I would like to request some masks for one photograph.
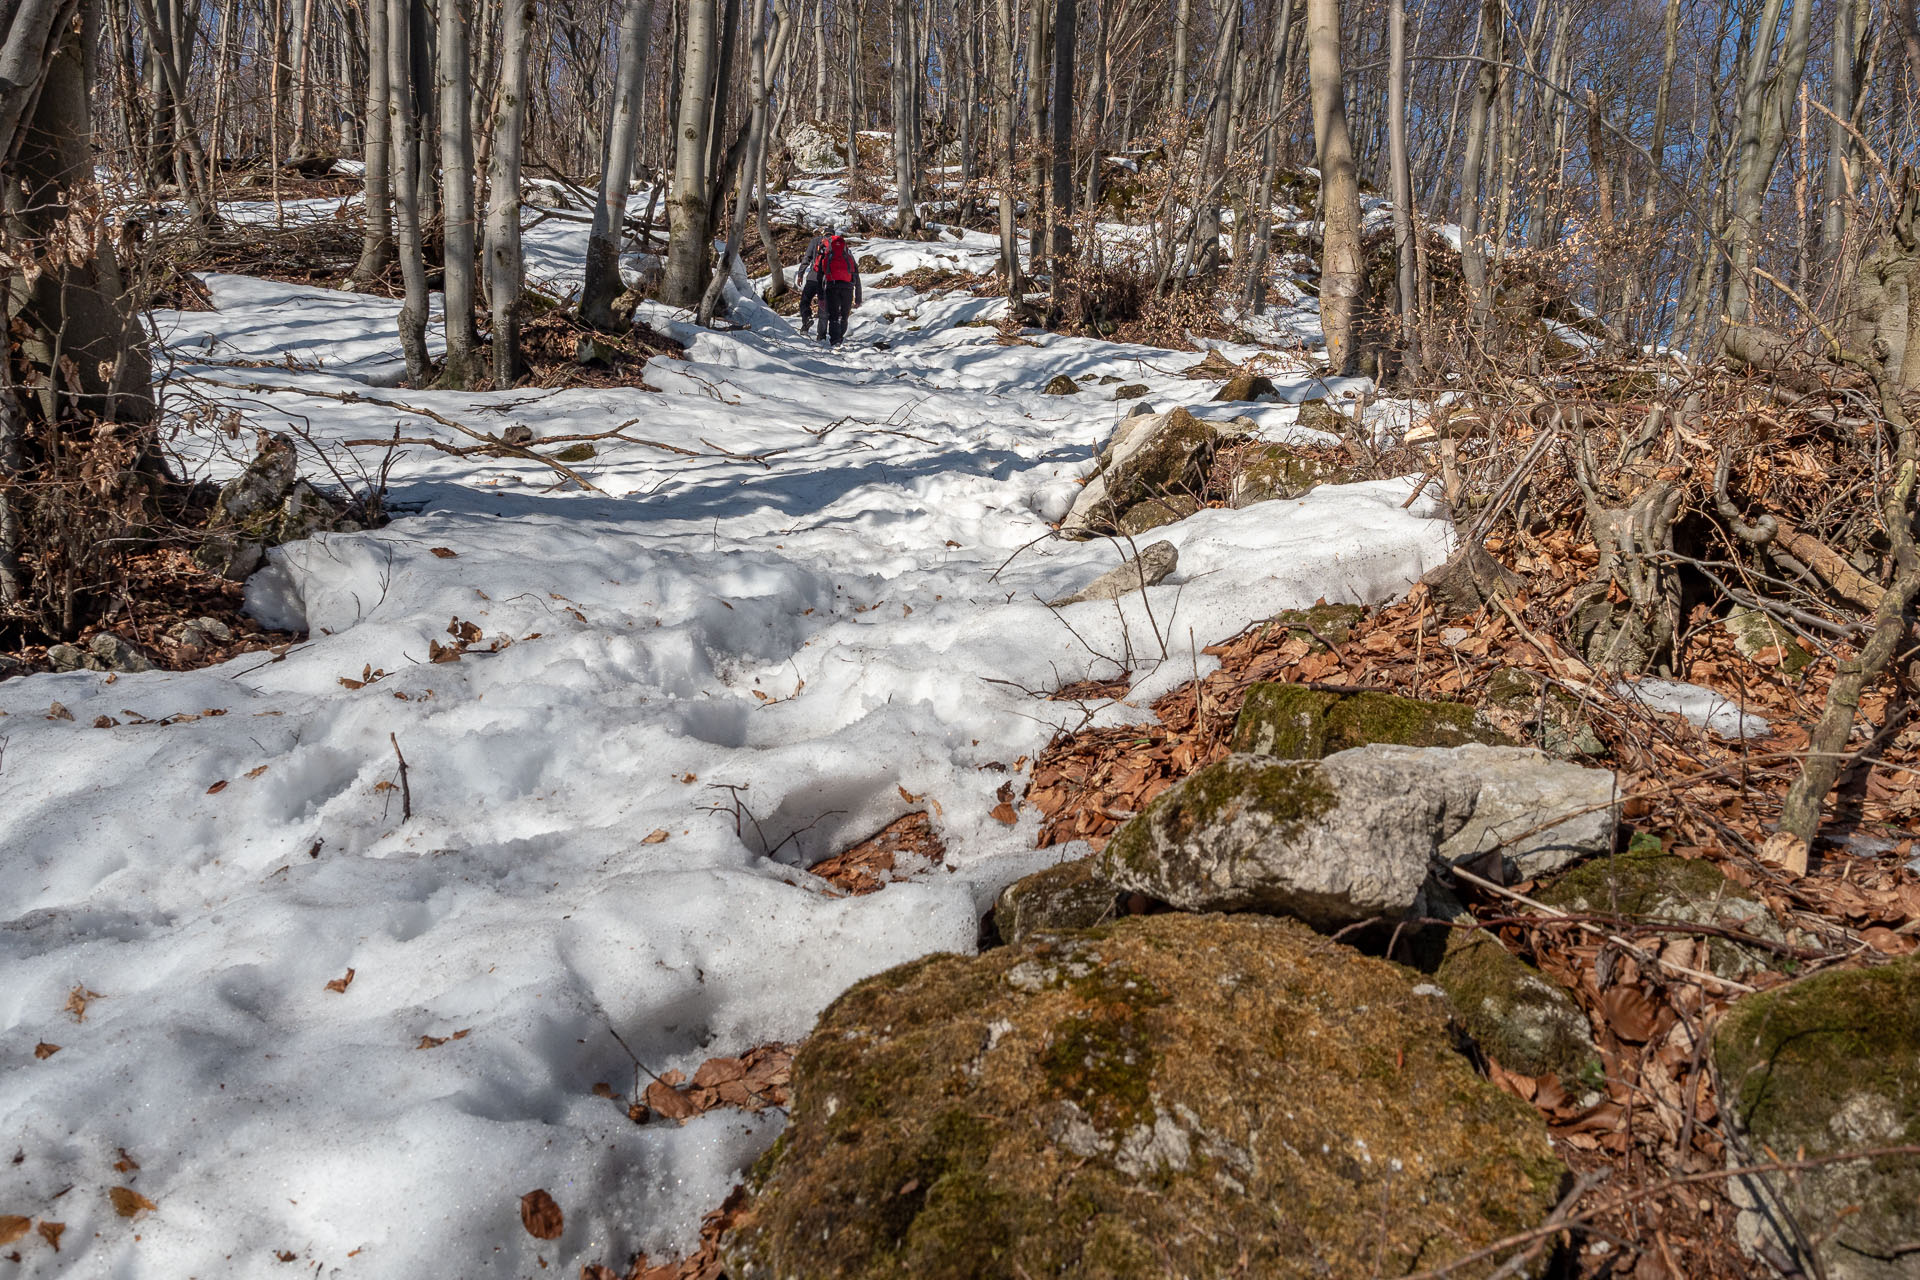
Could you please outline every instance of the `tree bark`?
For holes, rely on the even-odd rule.
[[[619,269],[620,248],[624,235],[625,214],[642,103],[653,0],[626,0],[619,28],[615,96],[607,126],[600,183],[586,255],[580,315],[583,322],[597,329],[614,330],[621,322],[613,313],[613,303],[624,288]]]
[[[472,139],[469,130],[469,64],[465,0],[440,0],[439,31],[441,150],[444,220],[444,315],[446,357],[439,381],[443,387],[465,390],[473,386],[480,373],[474,320],[476,260],[476,221]]]
[[[530,31],[534,19],[535,0],[505,0],[500,37],[502,56],[498,104],[489,156],[489,190],[486,226],[487,281],[492,321],[493,384],[497,388],[511,387],[519,371],[519,339],[524,283],[520,219],[521,168]]]
[[[710,218],[708,161],[710,133],[718,126],[710,120],[712,70],[717,19],[716,0],[687,0],[687,27],[680,104],[676,129],[675,162],[672,188],[670,245],[660,296],[669,305],[692,308],[698,304],[707,280]]]
[[[997,0],[997,25],[994,64],[996,169],[999,191],[999,225],[1001,248],[1001,273],[1010,296],[1018,294],[1024,283],[1018,248],[1017,211],[1014,186],[1015,120],[1014,59],[1013,55],[1015,12],[1013,0]]]
[[[892,76],[893,152],[896,187],[896,233],[905,237],[919,229],[914,197],[916,156],[914,143],[918,70],[910,0],[893,0]]]
[[[1403,377],[1412,383],[1419,379],[1418,302],[1415,279],[1416,254],[1411,172],[1408,154],[1406,91],[1406,20],[1404,0],[1390,0],[1389,27],[1388,142],[1391,198],[1393,202],[1397,274],[1401,328],[1401,356]]]
[[[419,149],[420,125],[412,79],[413,67],[412,49],[413,25],[410,9],[421,0],[388,0],[388,27],[387,36],[391,162],[397,249],[405,293],[398,319],[398,331],[410,386],[425,387],[429,371],[425,334],[429,301],[424,261],[421,217]]]
[[[1812,0],[1796,0],[1777,59],[1774,55],[1774,37],[1784,0],[1763,0],[1740,90],[1735,151],[1736,165],[1732,216],[1728,229],[1727,315],[1733,324],[1746,323],[1751,313],[1752,262],[1767,190],[1788,132],[1791,112],[1807,59]]]
[[[391,132],[387,6],[408,0],[367,0],[368,81],[366,141],[364,151],[364,229],[361,256],[343,286],[349,290],[364,289],[384,275],[394,256],[390,170]]]
[[[1363,283],[1360,235],[1360,210],[1357,177],[1345,110],[1339,47],[1340,38],[1338,0],[1308,0],[1306,11],[1310,78],[1315,131],[1320,137],[1324,224],[1320,292],[1322,324],[1327,343],[1329,365],[1335,374],[1345,375],[1355,364],[1354,313]]]
[[[1504,59],[1504,9],[1498,0],[1486,0],[1482,16],[1482,37],[1486,50],[1476,74],[1474,94],[1470,109],[1460,180],[1460,190],[1461,266],[1474,323],[1484,330],[1490,311],[1485,249],[1480,230],[1481,214],[1480,178],[1488,140],[1490,109],[1500,76],[1496,64]]]
[[[1071,222],[1073,203],[1074,60],[1078,0],[1055,0],[1052,128],[1051,255],[1051,295],[1055,308],[1063,304],[1065,284],[1072,270],[1072,237]]]

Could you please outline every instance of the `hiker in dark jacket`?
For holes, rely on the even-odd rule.
[[[824,234],[816,236],[809,242],[801,259],[802,286],[799,307],[800,326],[803,333],[812,336],[814,305],[821,294],[822,281],[816,267],[820,252],[828,237]],[[827,327],[824,302],[821,307],[820,336],[825,338]]]
[[[857,265],[841,231],[837,229],[826,238],[815,260],[822,283],[821,287],[824,315],[823,323],[831,346],[837,347],[844,340],[851,309],[863,302],[863,289]]]

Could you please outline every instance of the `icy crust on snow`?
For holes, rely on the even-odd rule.
[[[284,1251],[339,1276],[520,1275],[690,1248],[700,1221],[777,1132],[778,1118],[719,1111],[685,1125],[634,1125],[592,1085],[630,1091],[636,1070],[618,1036],[655,1072],[805,1034],[820,1008],[858,978],[931,951],[971,951],[980,912],[1001,884],[1060,856],[1031,848],[1036,818],[995,821],[996,795],[1063,725],[1145,718],[1151,698],[1214,664],[1197,650],[1284,606],[1391,597],[1446,556],[1448,525],[1401,480],[1316,489],[1301,500],[1203,513],[1157,531],[1180,548],[1179,572],[1143,595],[1049,610],[1046,605],[1118,562],[1125,545],[1048,538],[1126,403],[1040,394],[1054,372],[1148,382],[1154,404],[1198,403],[1212,386],[1179,376],[1198,356],[1046,336],[1009,348],[960,323],[998,304],[965,298],[912,303],[913,320],[878,318],[910,299],[868,297],[841,352],[804,343],[789,322],[745,302],[737,333],[703,333],[659,307],[643,318],[691,343],[689,362],[653,361],[644,391],[385,392],[356,376],[392,351],[390,302],[215,276],[219,312],[162,316],[181,374],[285,389],[201,392],[247,405],[259,426],[304,429],[308,472],[343,439],[454,434],[379,401],[419,404],[488,432],[523,423],[539,437],[614,428],[693,453],[606,439],[579,469],[602,493],[573,491],[538,463],[402,448],[391,472],[391,526],[286,545],[248,591],[259,613],[312,628],[282,659],[258,653],[194,674],[42,675],[0,682],[0,1096],[12,1164],[0,1164],[0,1211],[66,1222],[61,1254],[24,1240],[22,1274],[253,1276]],[[803,867],[921,806],[949,843],[948,866],[861,899],[838,896]],[[205,433],[173,440],[187,469],[218,478],[243,463],[251,441]],[[1044,691],[1125,665],[1138,673],[1127,702],[1088,706],[1044,700]],[[536,1242],[519,1225],[518,1196],[543,1186],[567,1215],[562,1239]],[[455,617],[483,633],[457,662],[430,661]],[[128,1184],[160,1206],[132,1222],[116,1217],[106,1192]],[[320,368],[224,367],[224,360],[322,353]],[[1294,409],[1261,405],[1262,430],[1285,435]],[[405,757],[412,818],[403,821],[396,744]],[[312,391],[353,392],[375,402],[342,405]]]

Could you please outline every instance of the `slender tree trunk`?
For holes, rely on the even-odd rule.
[[[1001,247],[1001,272],[1010,296],[1018,294],[1024,282],[1018,251],[1017,213],[1014,184],[1015,119],[1014,58],[1013,54],[1015,11],[1013,0],[997,0],[997,24],[994,65],[995,141],[999,195],[999,224]]]
[[[911,235],[919,229],[914,200],[916,95],[918,72],[910,0],[893,0],[892,84],[893,150],[896,190],[896,233],[903,236]]]
[[[1178,129],[1178,122],[1185,114],[1189,89],[1188,76],[1192,0],[1176,0],[1172,34],[1172,47],[1167,102],[1167,107]]]
[[[428,305],[428,291],[424,264],[420,201],[419,137],[420,127],[412,81],[412,24],[409,9],[421,0],[388,0],[389,109],[392,159],[390,171],[394,194],[394,216],[398,256],[404,284],[404,298],[398,321],[399,337],[411,386],[426,386],[429,366],[425,340]]]
[[[619,26],[615,94],[607,126],[599,190],[586,255],[580,314],[582,321],[596,329],[611,330],[621,322],[611,308],[624,287],[618,267],[636,138],[639,126],[652,14],[652,0],[626,0]]]
[[[711,132],[719,126],[710,120],[712,69],[717,19],[716,0],[688,0],[685,60],[677,128],[672,196],[671,240],[660,297],[670,305],[691,308],[697,304],[704,289],[708,267],[707,233],[710,226],[708,157]]]
[[[1073,199],[1074,60],[1078,0],[1055,0],[1053,68],[1051,234],[1051,298],[1056,309],[1063,304],[1066,282],[1072,270],[1072,238],[1071,223]]]
[[[1411,174],[1408,155],[1406,91],[1407,63],[1405,34],[1406,24],[1404,0],[1390,0],[1389,25],[1388,142],[1391,198],[1393,202],[1397,274],[1401,328],[1401,353],[1403,377],[1409,382],[1417,382],[1420,375],[1418,346],[1415,232]]]
[[[1752,263],[1765,196],[1787,135],[1792,107],[1807,59],[1812,0],[1795,0],[1787,31],[1774,59],[1774,37],[1784,0],[1763,0],[1740,90],[1733,211],[1728,233],[1727,315],[1732,325],[1744,324],[1751,315]]]
[[[1835,6],[1831,47],[1830,104],[1834,117],[1828,124],[1828,146],[1822,196],[1821,258],[1827,262],[1834,263],[1841,253],[1850,219],[1853,189],[1854,142],[1843,123],[1851,121],[1855,102],[1856,56],[1853,0],[1838,0]]]
[[[387,6],[406,3],[407,0],[367,0],[367,28],[369,59],[366,142],[364,152],[364,230],[361,257],[344,284],[347,289],[365,289],[383,276],[395,253],[392,222],[390,69]]]
[[[505,0],[500,37],[502,56],[498,105],[490,148],[486,240],[488,292],[492,318],[493,385],[497,388],[511,387],[519,371],[519,340],[524,282],[520,218],[522,139],[524,130],[529,38],[535,14],[535,0]]]
[[[1044,68],[1049,65],[1051,45],[1051,0],[1032,0],[1032,13],[1027,50],[1027,122],[1029,147],[1027,185],[1030,194],[1029,261],[1037,267],[1046,260],[1046,229],[1048,216],[1046,208],[1047,89],[1048,83]]]
[[[1496,63],[1504,60],[1504,9],[1498,0],[1485,0],[1482,37],[1487,51],[1479,65],[1469,116],[1460,181],[1461,266],[1475,325],[1484,328],[1490,313],[1485,247],[1481,234],[1481,210],[1480,179],[1489,136],[1489,114],[1500,76]]]
[[[1325,208],[1320,293],[1322,323],[1327,343],[1329,367],[1337,374],[1347,374],[1355,363],[1354,313],[1363,283],[1357,176],[1346,117],[1339,49],[1340,38],[1338,0],[1308,0],[1306,11],[1310,77],[1316,134],[1321,136],[1322,188]]]
[[[470,83],[465,0],[440,0],[439,43],[441,145],[444,221],[444,292],[446,357],[439,384],[464,391],[474,385],[480,374],[474,318],[476,286],[476,225],[472,139],[469,130]]]

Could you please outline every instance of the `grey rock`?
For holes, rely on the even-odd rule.
[[[1043,390],[1043,394],[1052,395],[1069,395],[1076,394],[1080,391],[1080,387],[1070,375],[1057,375],[1048,382]]]
[[[1150,403],[1142,400],[1131,407],[1125,418],[1129,419],[1152,415],[1156,412]],[[1143,388],[1142,395],[1146,394]]]
[[[1147,384],[1125,384],[1116,388],[1113,398],[1117,401],[1138,399],[1150,393]]]
[[[524,445],[533,441],[534,434],[531,428],[523,424],[514,424],[509,426],[502,432],[501,439],[506,443],[512,445]]]
[[[64,642],[49,647],[47,657],[51,669],[56,672],[69,672],[88,668],[88,654],[76,646]]]
[[[223,486],[216,503],[216,522],[223,524],[245,524],[278,506],[295,483],[297,459],[292,440],[278,433],[262,433],[258,451],[241,475]]]
[[[234,635],[228,625],[215,617],[206,616],[181,622],[169,629],[165,636],[170,643],[195,648],[204,648],[229,643]]]
[[[16,675],[24,675],[30,673],[32,668],[27,662],[0,653],[0,681]]]
[[[1510,873],[1527,874],[1610,848],[1613,818],[1611,774],[1565,765],[1533,750],[1479,746],[1424,748],[1373,745],[1336,753],[1318,762],[1238,754],[1201,769],[1166,792],[1116,834],[1101,857],[1100,872],[1115,884],[1193,911],[1254,910],[1293,916],[1321,928],[1403,914],[1412,907],[1434,862],[1499,860]],[[1598,796],[1601,813],[1579,811]]]
[[[1091,601],[1111,600],[1162,582],[1177,568],[1178,552],[1171,542],[1161,541],[1152,544],[1075,592],[1051,601],[1050,606],[1057,607]]]
[[[1118,516],[1143,499],[1197,494],[1202,487],[1220,433],[1212,426],[1198,420],[1180,406],[1162,414],[1132,416],[1121,423],[1099,453],[1100,470],[1082,488],[1061,526],[1062,536],[1083,538],[1113,528]]]
[[[994,919],[1002,942],[1018,946],[1040,933],[1089,928],[1111,921],[1116,915],[1117,890],[1094,873],[1093,858],[1082,858],[1061,863],[1027,876],[1005,887],[995,900]]]
[[[1278,443],[1244,451],[1231,485],[1231,502],[1236,509],[1275,499],[1294,499],[1323,484],[1344,484],[1356,478],[1352,469],[1303,451]]]
[[[264,542],[229,532],[224,534],[217,533],[208,537],[194,553],[193,559],[205,569],[231,581],[243,581],[262,565],[265,559],[266,546]]]
[[[1164,498],[1148,498],[1132,506],[1115,522],[1117,532],[1124,535],[1135,536],[1179,521],[1196,513],[1202,507],[1198,499],[1186,494],[1177,494]]]
[[[155,665],[150,654],[142,646],[110,632],[102,632],[92,637],[88,644],[88,653],[101,664],[101,669],[125,673],[136,673],[154,670]]]

